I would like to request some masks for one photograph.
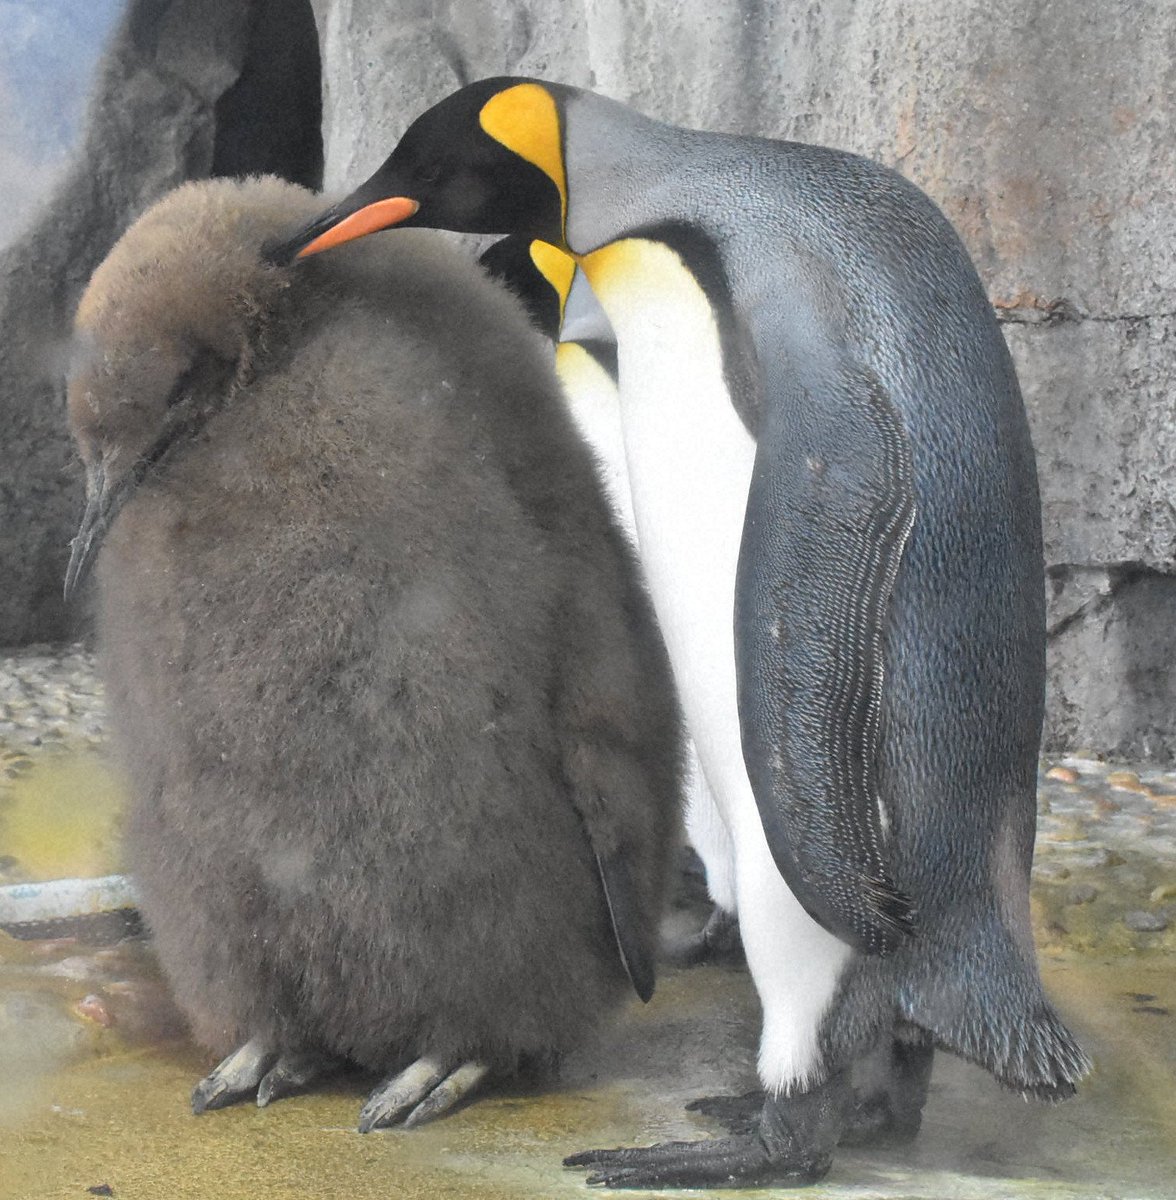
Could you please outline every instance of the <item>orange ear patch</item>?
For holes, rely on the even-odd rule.
[[[576,267],[575,261],[571,256],[549,243],[539,240],[535,240],[530,243],[529,252],[532,263],[557,294],[559,299],[560,317],[562,322],[564,311],[573,280]]]
[[[524,83],[512,86],[496,94],[482,107],[479,118],[482,129],[491,137],[526,161],[538,167],[555,183],[561,198],[561,215],[566,218],[567,204],[567,188],[558,109],[553,95],[539,84]]]

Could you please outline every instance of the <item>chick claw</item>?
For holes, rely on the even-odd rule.
[[[452,1071],[435,1059],[423,1057],[377,1087],[361,1110],[358,1127],[361,1134],[398,1124],[411,1128],[446,1112],[475,1090],[488,1072],[488,1068],[476,1062],[465,1062]]]

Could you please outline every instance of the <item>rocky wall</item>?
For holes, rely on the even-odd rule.
[[[1165,0],[572,0],[556,5],[539,0],[452,0],[439,4],[374,0],[314,0],[324,54],[326,177],[333,186],[353,185],[379,163],[412,116],[466,79],[501,73],[534,74],[598,89],[656,116],[679,123],[832,144],[877,158],[915,180],[939,202],[963,234],[1002,319],[1023,383],[1040,463],[1049,579],[1051,646],[1046,745],[1161,758],[1176,755],[1176,471],[1176,385],[1176,151],[1172,99],[1176,92],[1176,6]]]

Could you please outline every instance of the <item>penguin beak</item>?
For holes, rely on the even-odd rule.
[[[87,502],[79,529],[71,544],[71,554],[64,582],[64,600],[69,602],[88,573],[105,534],[126,497],[126,489],[117,486],[113,491],[108,489],[104,464],[100,462],[88,467],[86,480]]]
[[[419,201],[403,196],[386,197],[366,204],[359,195],[354,195],[329,209],[285,241],[267,248],[264,255],[273,265],[286,266],[295,260],[311,256],[345,243],[391,227],[407,220],[420,209]]]

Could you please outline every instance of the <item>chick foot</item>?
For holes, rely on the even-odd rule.
[[[243,1100],[256,1097],[257,1107],[264,1107],[273,1101],[303,1090],[337,1068],[338,1061],[329,1055],[307,1051],[279,1052],[260,1039],[254,1038],[225,1059],[193,1089],[191,1100],[192,1111],[198,1115],[207,1110],[222,1108]]]
[[[465,1062],[452,1071],[437,1060],[423,1057],[379,1086],[371,1095],[361,1111],[358,1128],[361,1133],[398,1124],[410,1128],[436,1117],[452,1108],[477,1088],[488,1072],[488,1068],[477,1062]]]

